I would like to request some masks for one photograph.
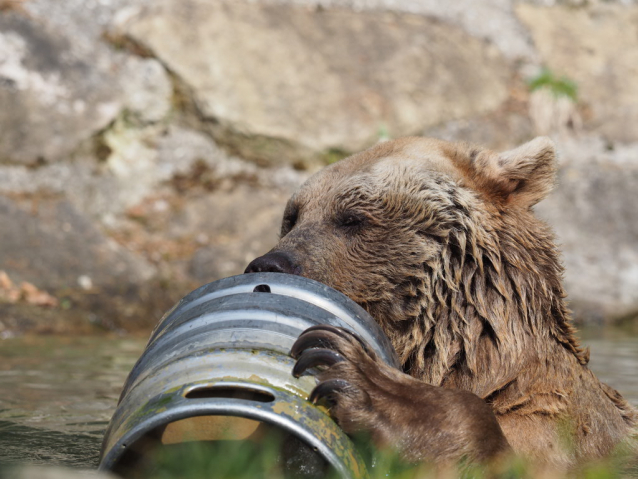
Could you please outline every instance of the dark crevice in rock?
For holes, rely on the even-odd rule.
[[[248,185],[254,187],[259,186],[259,177],[256,173],[242,171],[230,176],[220,177],[210,165],[203,160],[196,160],[189,172],[175,174],[169,183],[177,193],[182,194],[200,191],[211,192],[217,190],[224,184],[231,184],[233,189],[241,184]]]
[[[71,162],[89,158],[93,163],[94,159],[100,164],[105,162],[113,151],[106,140],[107,133],[113,128],[122,112],[120,112],[116,118],[84,140],[80,142],[74,150],[69,153],[67,160]]]
[[[148,48],[125,34],[121,34],[113,31],[108,30],[103,33],[102,37],[107,44],[119,51],[124,51],[136,56],[143,58],[156,58],[152,51]]]
[[[186,126],[194,129],[203,133],[208,133],[203,123],[215,123],[214,119],[206,119],[199,109],[196,102],[191,88],[171,69],[159,58],[154,53],[150,48],[125,34],[109,31],[103,34],[104,40],[115,49],[125,51],[132,55],[142,58],[152,58],[158,61],[166,71],[173,87],[172,103],[174,110],[180,114],[179,121]]]
[[[291,164],[297,169],[305,170],[308,166],[307,158],[323,164],[327,163],[321,155],[314,155],[309,151],[305,154],[299,155],[299,147],[284,139],[254,134],[244,134],[222,123],[218,119],[205,115],[198,106],[193,90],[179,75],[162,63],[169,75],[173,88],[172,104],[179,117],[178,122],[183,126],[199,132],[211,138],[230,155],[234,155],[253,162],[262,167],[268,167],[274,164]]]

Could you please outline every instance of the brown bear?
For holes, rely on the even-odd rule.
[[[280,240],[273,250],[252,262],[245,272],[269,271],[296,274],[320,281],[344,293],[367,310],[386,332],[398,354],[404,372],[394,370],[377,358],[360,339],[333,327],[315,327],[301,335],[291,353],[298,359],[295,375],[316,364],[328,365],[310,399],[329,396],[333,403],[331,413],[346,432],[367,431],[378,444],[394,447],[409,461],[485,460],[511,450],[547,467],[567,469],[587,460],[605,457],[622,444],[634,448],[638,413],[613,389],[599,381],[587,367],[589,353],[579,346],[565,302],[560,259],[549,227],[533,215],[532,207],[549,193],[555,181],[555,150],[549,138],[539,138],[504,153],[431,139],[409,137],[386,142],[331,165],[310,178],[289,200],[284,215]]]

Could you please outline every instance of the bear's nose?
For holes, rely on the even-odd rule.
[[[290,256],[282,252],[270,252],[257,258],[250,263],[243,273],[270,272],[285,273],[290,274],[301,275],[301,267],[294,263]]]

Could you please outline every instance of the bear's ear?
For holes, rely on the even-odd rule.
[[[491,187],[497,195],[502,197],[506,203],[528,208],[534,205],[547,196],[555,184],[556,168],[556,157],[554,144],[548,137],[538,137],[533,140],[514,149],[491,156],[487,161],[482,162],[482,175],[486,176]]]

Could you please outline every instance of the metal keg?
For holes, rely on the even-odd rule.
[[[289,355],[292,345],[303,331],[314,325],[325,324],[346,328],[358,334],[388,365],[399,366],[393,348],[375,321],[359,306],[344,295],[318,282],[298,276],[276,273],[252,273],[226,278],[203,286],[189,294],[165,314],[152,333],[145,350],[130,373],[104,439],[99,469],[120,472],[132,467],[151,448],[192,441],[256,440],[264,428],[276,429],[288,435],[296,446],[344,478],[358,478],[367,476],[365,465],[351,441],[330,417],[326,410],[306,401],[316,382],[313,370],[297,379],[290,374],[295,362]]]

